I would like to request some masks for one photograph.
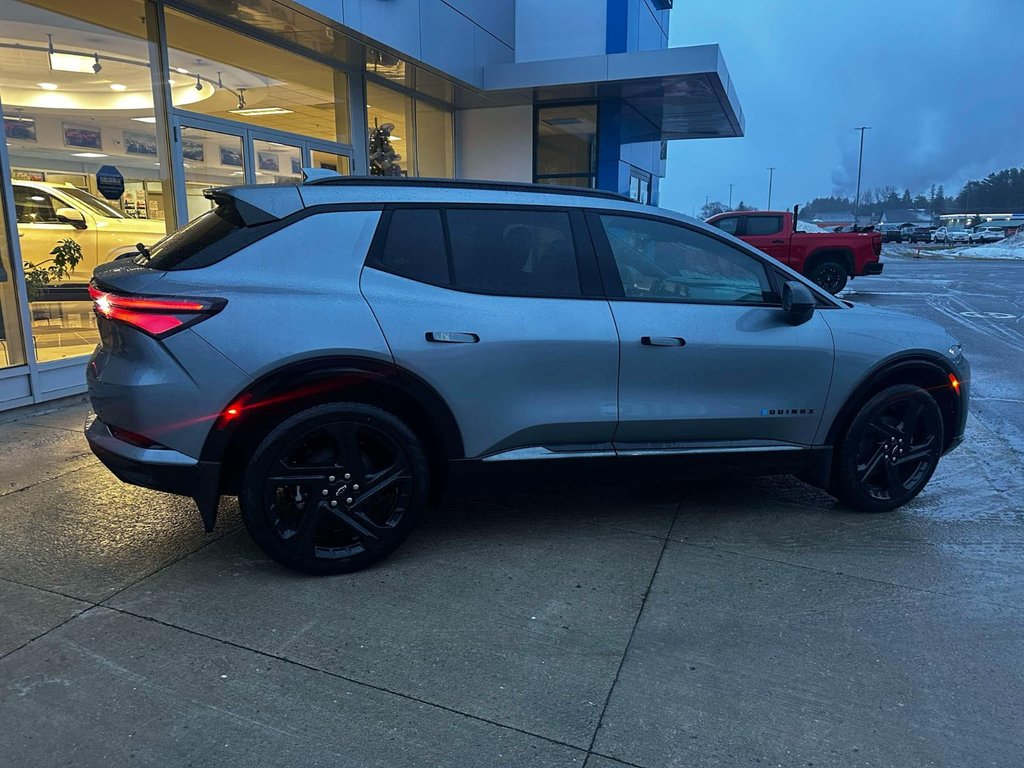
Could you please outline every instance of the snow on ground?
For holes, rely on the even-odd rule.
[[[1024,260],[1024,232],[994,243],[959,249],[954,252],[957,257],[964,258],[987,258]]]

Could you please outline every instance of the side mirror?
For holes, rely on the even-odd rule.
[[[66,207],[56,209],[56,215],[59,222],[63,223],[70,224],[77,229],[85,229],[87,226],[85,218],[83,213],[75,208]]]
[[[814,296],[807,286],[802,283],[793,280],[784,282],[782,293],[782,307],[787,322],[792,325],[799,325],[808,321],[813,314],[816,304]]]

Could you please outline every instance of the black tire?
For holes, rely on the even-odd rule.
[[[811,271],[808,277],[815,283],[830,293],[837,294],[845,287],[848,281],[848,275],[846,266],[836,259],[825,259],[817,264]]]
[[[839,446],[832,486],[834,495],[846,505],[860,511],[881,512],[895,509],[915,498],[931,478],[942,452],[943,440],[943,422],[939,407],[930,394],[922,388],[911,385],[896,385],[883,390],[868,401],[855,416]]]
[[[246,470],[239,499],[244,522],[252,538],[267,555],[285,567],[321,576],[359,571],[388,555],[403,542],[422,516],[427,503],[429,487],[428,462],[421,442],[405,423],[380,408],[358,403],[335,403],[313,407],[291,417],[272,430],[258,446]]]

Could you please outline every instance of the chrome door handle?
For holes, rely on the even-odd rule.
[[[680,337],[642,336],[641,343],[646,346],[676,346],[681,347],[686,345],[686,340]]]
[[[475,343],[479,342],[479,337],[476,333],[454,332],[427,332],[425,335],[427,342],[444,343]]]

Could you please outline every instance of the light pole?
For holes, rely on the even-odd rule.
[[[703,210],[702,213],[705,217],[707,217],[709,212],[708,208],[709,200],[709,195],[705,195],[705,205]]]
[[[771,210],[771,201],[772,191],[773,177],[773,173],[776,167],[768,167],[769,174],[768,197],[767,206],[767,210]]]
[[[854,215],[855,213],[855,229],[859,224],[859,208],[861,185],[861,178],[864,142],[864,132],[872,127],[869,126],[862,126],[854,129],[860,131],[860,143],[858,167],[857,186]]]
[[[731,183],[727,186],[729,186],[729,209],[732,210],[733,189],[734,185],[734,184]]]

